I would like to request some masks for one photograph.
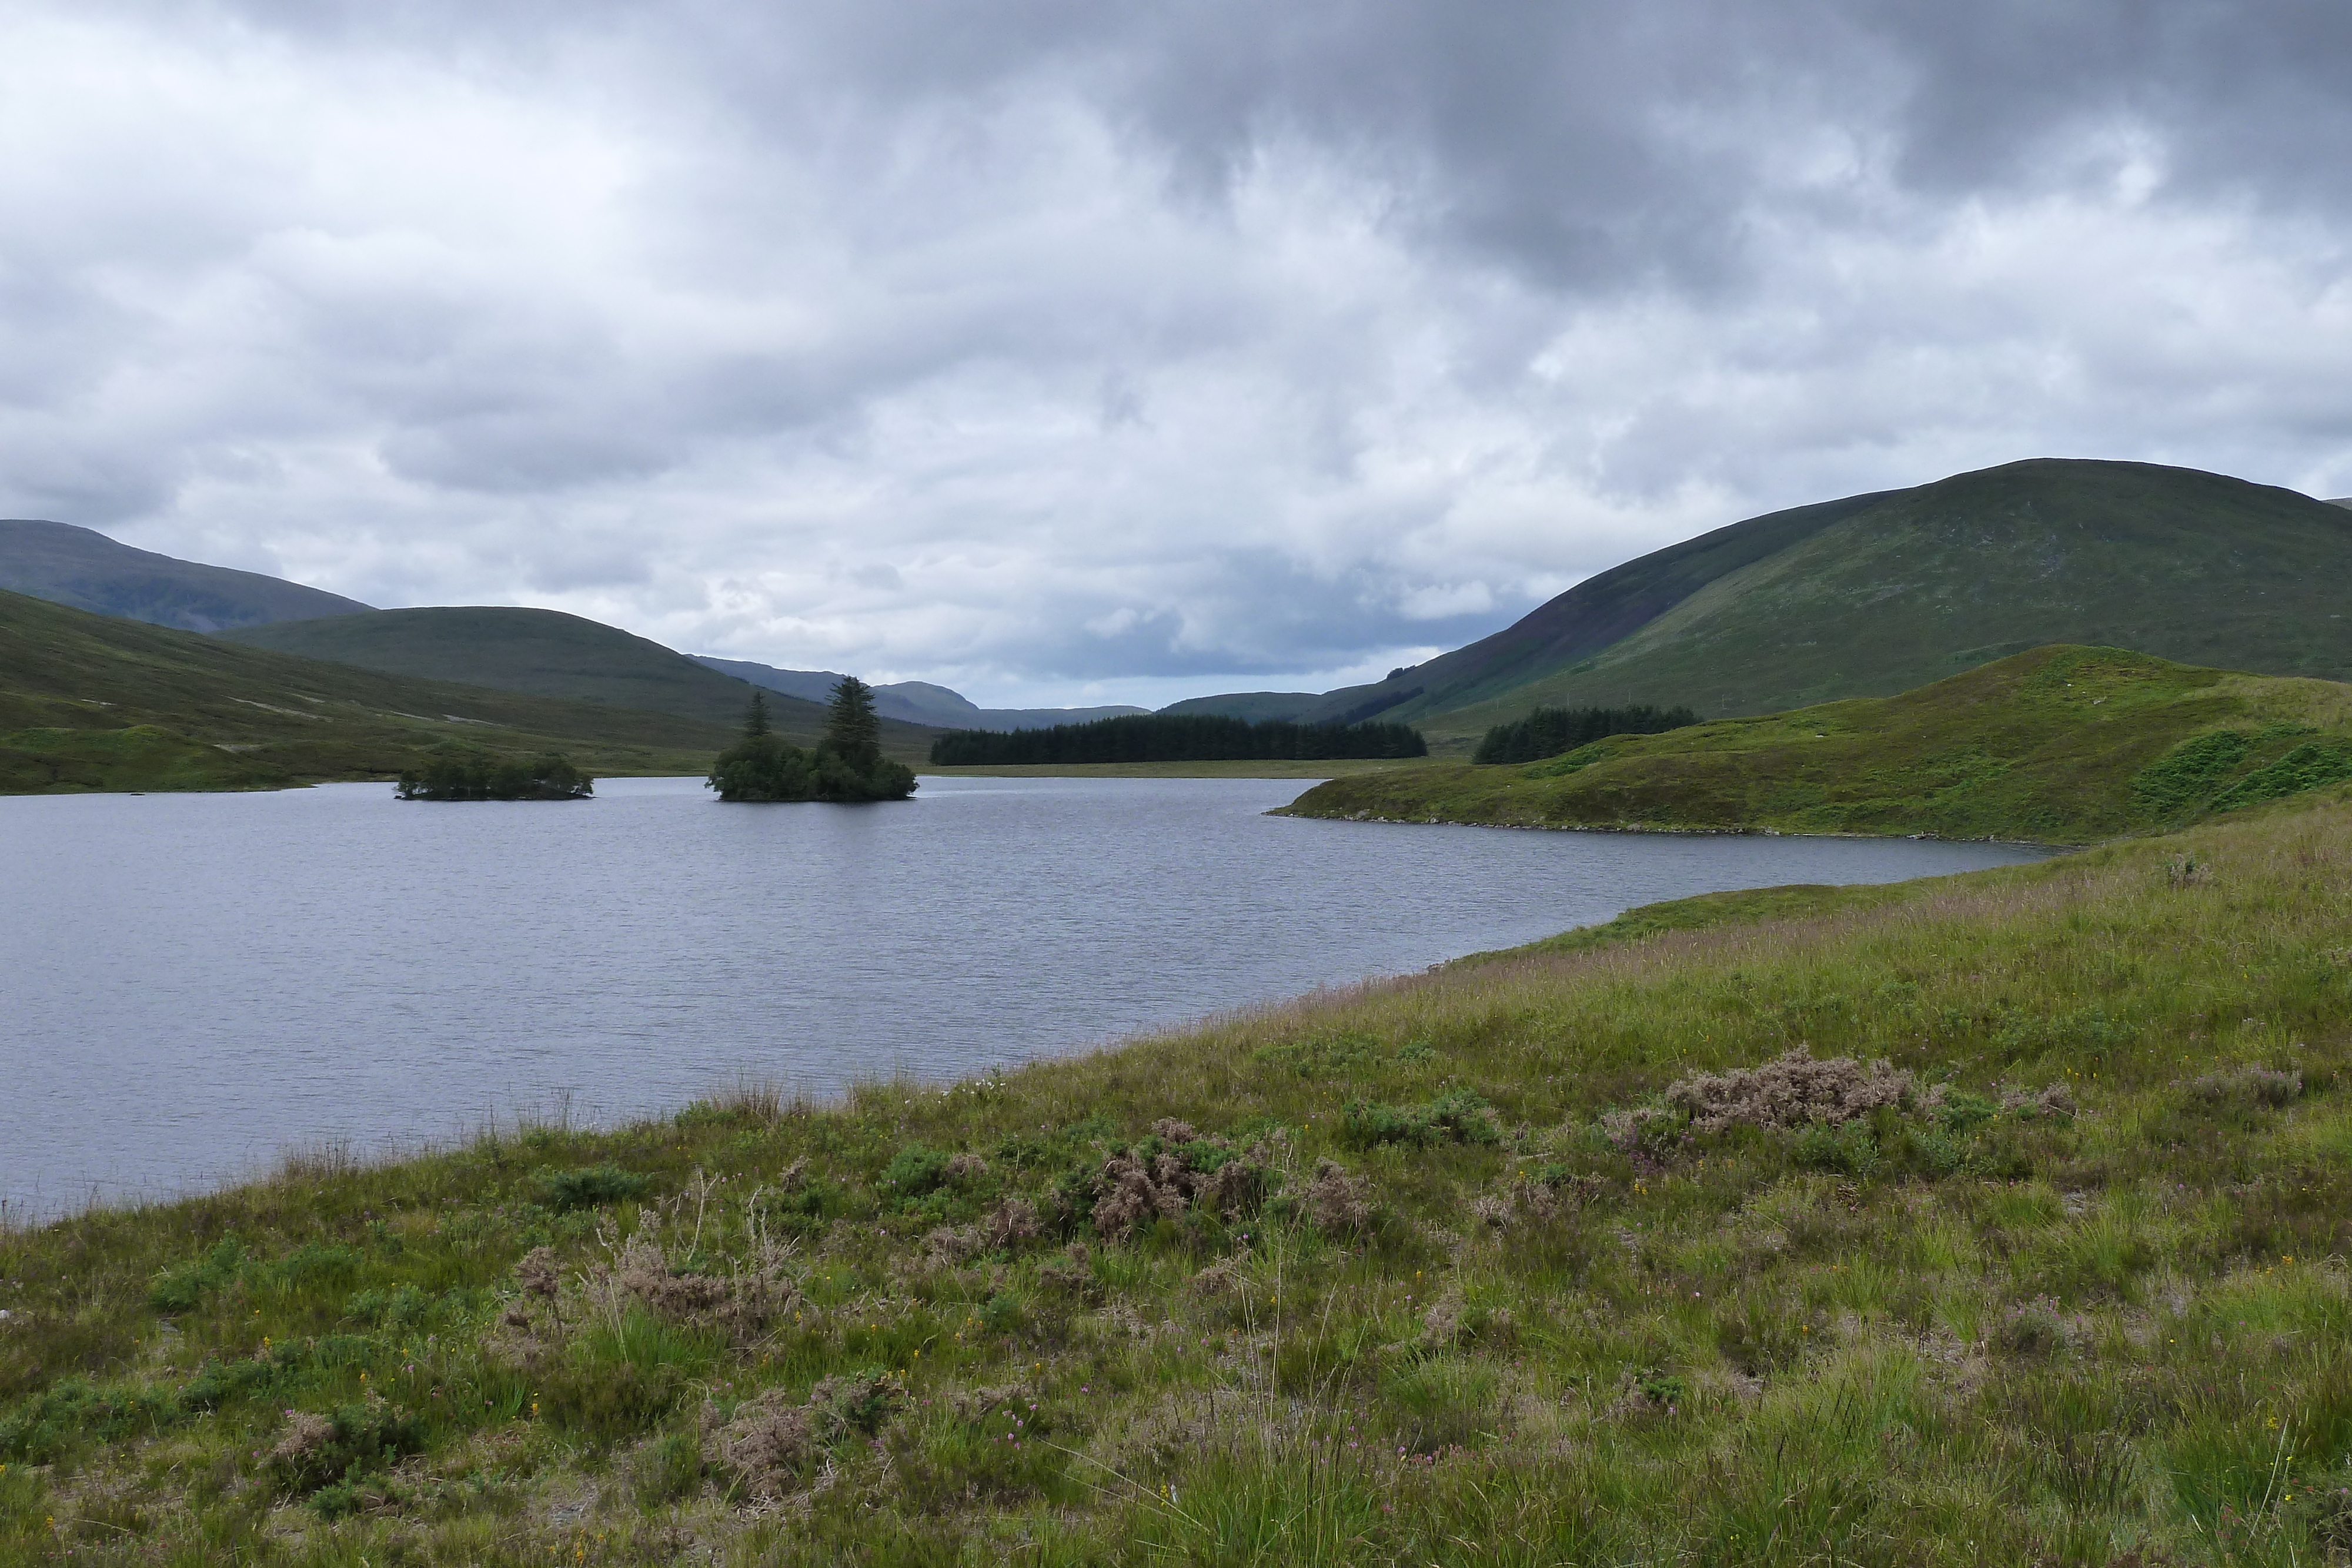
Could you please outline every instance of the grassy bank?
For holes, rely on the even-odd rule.
[[[2352,687],[2336,682],[2253,676],[2188,666],[2112,649],[2054,647],[2034,650],[1890,699],[1855,699],[1760,717],[1714,721],[1657,736],[1616,736],[1554,758],[1521,766],[1442,766],[1333,780],[1287,807],[1290,814],[1390,821],[1452,821],[1532,827],[1916,834],[2074,844],[2180,826],[2210,811],[2352,776]]]
[[[1401,762],[1379,759],[1276,760],[1095,764],[1057,764],[954,767],[926,765],[919,770],[926,776],[953,777],[1051,778],[1189,778],[1330,779],[1428,766],[1425,761]]]
[[[381,1169],[299,1162],[274,1180],[167,1207],[89,1215],[0,1240],[0,1558],[29,1562],[466,1563],[2315,1563],[2352,1545],[2352,800],[2340,789],[2063,859],[1864,893],[1789,889],[1638,910],[1610,929],[947,1089],[877,1085],[830,1109],[748,1095],[610,1134],[540,1127]]]

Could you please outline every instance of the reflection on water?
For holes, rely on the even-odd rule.
[[[567,1094],[576,1110],[604,1118],[659,1110],[746,1074],[819,1092],[892,1071],[940,1079],[1262,1000],[1531,939],[1640,904],[1703,891],[1799,882],[1890,881],[2027,858],[2008,847],[1888,841],[1570,834],[1335,823],[1263,816],[1308,786],[1303,780],[927,779],[914,802],[870,807],[721,807],[692,779],[612,779],[582,804],[402,804],[385,785],[339,785],[274,794],[0,799],[0,1056],[11,1092],[0,1108],[0,1190],[13,1211],[162,1193],[240,1173],[304,1141],[436,1137]]]

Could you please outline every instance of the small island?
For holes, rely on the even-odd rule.
[[[478,746],[450,742],[434,748],[424,767],[402,771],[395,788],[399,799],[441,801],[482,800],[564,800],[592,797],[594,779],[561,754],[546,753],[529,758],[499,757]]]
[[[741,740],[717,758],[706,784],[725,802],[814,802],[856,803],[909,799],[918,785],[913,770],[881,755],[880,727],[871,687],[855,676],[846,676],[833,687],[824,731],[813,752],[793,746],[772,731],[764,693],[753,692]]]

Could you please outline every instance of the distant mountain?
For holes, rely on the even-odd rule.
[[[352,600],[263,574],[190,562],[127,546],[87,528],[45,520],[0,520],[0,588],[85,611],[189,631],[206,632],[363,612],[370,607]]]
[[[1434,737],[1462,740],[1539,705],[1687,704],[1707,717],[1778,711],[1838,698],[1895,694],[2028,648],[2058,643],[2122,647],[2194,665],[2337,679],[2352,676],[2352,620],[2341,586],[2352,579],[2352,522],[2344,508],[2291,491],[2199,471],[2134,463],[2037,459],[1956,476],[1916,488],[1853,497],[1739,522],[1596,575],[1496,634],[1376,683],[1330,693],[1305,718],[1380,717],[1417,724]]]
[[[241,629],[223,635],[237,643],[401,675],[454,681],[541,695],[574,698],[735,727],[748,710],[751,685],[651,641],[593,621],[551,610],[507,607],[444,607],[393,610]],[[812,738],[823,726],[819,705],[782,692],[770,702],[775,728],[795,737]],[[887,718],[882,728],[885,751],[902,760],[928,756],[929,731]]]
[[[887,717],[941,728],[1010,730],[1038,728],[1150,711],[1129,706],[1037,709],[983,709],[950,688],[924,682],[908,681],[875,685],[877,712]],[[695,655],[696,661],[710,668],[777,692],[820,702],[827,700],[834,686],[844,677],[839,673],[785,670],[753,662]]]
[[[1255,692],[1229,694],[1186,699],[1157,710],[1162,715],[1229,716],[1251,722],[1295,719],[1323,702],[1321,694]]]

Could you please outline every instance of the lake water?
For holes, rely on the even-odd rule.
[[[2013,847],[1895,841],[1577,834],[1325,822],[1264,816],[1308,787],[1299,780],[926,779],[915,801],[865,807],[721,807],[693,779],[612,779],[583,804],[405,804],[383,785],[337,785],[279,793],[0,798],[0,1197],[16,1216],[173,1193],[252,1172],[299,1144],[433,1139],[567,1100],[575,1114],[605,1120],[665,1110],[747,1076],[819,1092],[894,1071],[940,1081],[1260,1001],[1533,939],[1642,904],[1710,890],[1792,883],[1893,881],[2032,858]]]

